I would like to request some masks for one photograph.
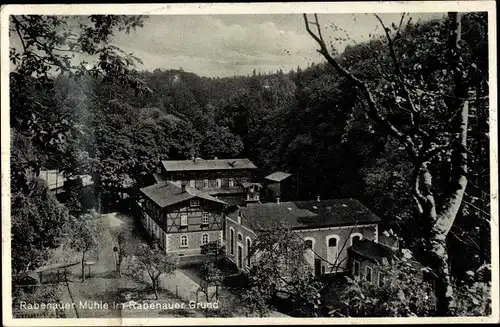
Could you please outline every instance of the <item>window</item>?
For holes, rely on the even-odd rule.
[[[369,282],[372,282],[372,268],[368,266],[365,269],[365,280]]]
[[[229,178],[228,183],[229,183],[229,187],[234,187],[234,179],[233,178]]]
[[[209,187],[209,183],[208,180],[204,180],[203,182],[203,186],[204,188],[208,188]]]
[[[305,240],[305,248],[308,249],[312,249],[313,247],[313,241],[311,240]]]
[[[230,232],[230,254],[233,255],[234,255],[234,231],[231,227]]]
[[[202,244],[206,244],[209,243],[209,235],[207,234],[203,234],[202,237]]]
[[[222,186],[222,182],[221,179],[216,179],[216,187],[219,188]]]
[[[197,199],[194,199],[190,200],[190,206],[193,207],[198,207],[199,205],[199,200]]]
[[[351,246],[355,244],[357,242],[361,240],[362,240],[362,234],[358,233],[354,233],[350,236],[351,240]]]
[[[186,235],[182,235],[180,239],[180,246],[183,247],[187,247],[188,245],[188,236]]]
[[[378,276],[377,281],[378,286],[381,287],[383,286],[383,275],[379,270],[377,276]]]
[[[243,240],[242,234],[240,233],[238,233],[238,242],[242,242]]]
[[[335,265],[337,260],[338,254],[338,236],[334,235],[336,236],[329,236],[327,239],[327,258],[328,262],[332,265]]]
[[[209,217],[207,212],[203,212],[202,215],[202,224],[204,225],[208,225],[209,221]]]
[[[189,182],[189,186],[193,188],[195,188],[195,180],[190,180]]]
[[[353,273],[354,277],[358,277],[359,279],[360,273],[360,263],[358,261],[354,260],[353,263]]]
[[[251,260],[251,241],[248,237],[246,240],[247,256],[246,264],[248,268],[249,266],[250,268]]]
[[[188,216],[186,215],[181,215],[181,226],[187,226],[188,224]]]

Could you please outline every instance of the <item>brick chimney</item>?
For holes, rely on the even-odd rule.
[[[185,181],[181,181],[181,189],[182,193],[185,193],[186,191],[186,186],[187,182]]]
[[[280,204],[280,197],[277,197],[276,199],[276,203],[279,204]]]
[[[320,202],[320,196],[318,194],[317,198],[317,202]]]

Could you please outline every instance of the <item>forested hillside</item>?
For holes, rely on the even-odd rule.
[[[194,72],[179,70],[129,71],[133,83],[120,83],[103,75],[60,75],[41,84],[18,71],[11,74],[12,158],[14,165],[26,159],[40,166],[60,168],[68,175],[89,173],[99,186],[120,182],[129,176],[137,188],[148,183],[146,177],[154,171],[159,160],[170,159],[247,157],[259,167],[261,176],[276,170],[288,171],[297,177],[297,199],[334,198],[357,198],[382,218],[388,228],[403,236],[404,246],[418,253],[420,244],[418,220],[414,219],[417,212],[411,192],[412,179],[407,155],[398,140],[372,126],[363,110],[363,102],[353,87],[327,64],[318,63],[286,72],[281,71],[223,78],[200,77]],[[489,262],[489,179],[487,18],[481,14],[469,14],[464,17],[462,31],[462,54],[474,64],[477,73],[473,74],[475,90],[469,127],[469,145],[470,180],[459,215],[449,237],[452,274],[459,283],[470,277],[469,273]],[[402,54],[404,66],[416,80],[435,81],[434,92],[441,92],[438,81],[444,73],[439,57],[446,42],[446,20],[422,23],[410,23],[401,34],[395,50]],[[360,79],[373,80],[373,85],[384,85],[374,80],[391,64],[384,39],[374,37],[370,42],[348,47],[337,59]],[[447,188],[450,163],[445,160],[438,165],[440,178],[435,182],[438,194]],[[13,222],[22,221],[23,204],[21,200],[13,210]],[[28,122],[47,132],[36,135],[26,133]],[[382,98],[391,92],[391,87],[380,87],[376,94]],[[386,113],[404,125],[404,118],[395,111]],[[421,105],[432,106],[432,98],[422,94]],[[427,127],[440,129],[435,120],[424,121]],[[13,225],[13,233],[22,232],[24,224]],[[434,120],[445,116],[436,105]],[[15,267],[22,271],[26,262],[21,262]],[[41,139],[49,134],[57,137]],[[19,248],[19,255],[28,249]]]

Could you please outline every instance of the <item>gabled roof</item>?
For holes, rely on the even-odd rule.
[[[382,263],[384,258],[390,258],[396,255],[397,252],[386,246],[378,243],[376,243],[367,239],[363,239],[356,242],[348,249],[351,251],[361,256],[376,262]]]
[[[161,163],[167,172],[180,171],[189,171],[212,170],[225,170],[248,169],[255,169],[257,168],[250,160],[245,158],[239,159],[220,159],[206,160],[199,158],[195,160],[167,160],[161,161]]]
[[[351,245],[348,250],[357,254],[372,261],[382,264],[384,259],[386,259],[390,262],[392,258],[403,258],[403,253],[398,250],[394,250],[387,246],[380,243],[377,243],[367,239],[363,239]],[[417,269],[422,268],[422,265],[417,261],[411,258],[405,260],[411,267]]]
[[[182,192],[182,188],[180,184],[168,181],[167,182],[155,184],[141,189],[140,190],[143,194],[154,202],[159,206],[163,208],[171,205],[195,198],[199,198],[218,203],[225,204],[225,202],[215,198],[205,193],[194,188],[192,188],[186,185],[185,192]]]
[[[274,228],[284,224],[288,225],[294,229],[303,229],[327,227],[342,226],[353,226],[365,224],[374,224],[378,223],[382,220],[358,201],[354,199],[336,199],[334,200],[310,201],[304,201],[256,204],[244,207],[240,207],[228,215],[232,218],[236,218],[238,210],[242,213],[242,223],[254,231]]]
[[[280,182],[285,179],[293,175],[285,172],[277,171],[265,177],[265,179],[277,182]]]
[[[156,172],[152,172],[154,173],[152,174],[157,184],[158,183],[165,182],[165,179],[162,174]]]

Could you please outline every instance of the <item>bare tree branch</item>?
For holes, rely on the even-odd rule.
[[[395,51],[393,40],[390,35],[389,30],[385,25],[382,19],[376,14],[374,14],[377,19],[380,23],[385,33],[391,58],[393,62],[395,69],[396,76],[399,83],[403,92],[403,95],[407,102],[410,108],[410,118],[413,129],[417,131],[421,136],[427,138],[429,137],[428,133],[422,130],[419,125],[420,117],[420,111],[416,107],[410,93],[407,88],[406,84],[404,80],[404,75],[401,68],[400,64]],[[403,12],[400,23],[400,28],[405,14]]]
[[[27,52],[27,48],[22,35],[21,36],[20,26],[22,26],[22,25],[18,19],[13,15],[12,18],[15,24],[15,26],[16,32],[20,40],[23,47],[24,52]]]
[[[315,34],[310,28],[310,24],[306,14],[303,14],[307,32],[317,42],[320,47],[317,51],[322,54],[329,64],[336,69],[339,74],[347,79],[360,89],[365,98],[368,103],[368,108],[366,111],[370,118],[385,128],[394,136],[401,141],[406,144],[408,150],[410,155],[415,158],[418,157],[418,152],[413,140],[410,136],[401,131],[379,112],[381,111],[367,85],[339,64],[337,60],[333,58],[329,52],[325,43],[320,33],[321,29],[316,15],[316,22],[311,24],[317,25],[318,35]]]

